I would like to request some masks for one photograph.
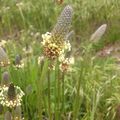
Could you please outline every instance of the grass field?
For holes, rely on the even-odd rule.
[[[0,0],[0,78],[1,82],[0,89],[0,120],[74,120],[120,120],[120,45],[120,0]],[[94,36],[93,40],[90,39],[93,34]],[[105,26],[101,30],[101,25]],[[96,29],[99,31],[95,33]]]

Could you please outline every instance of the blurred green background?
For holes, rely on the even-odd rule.
[[[64,7],[64,6],[68,4],[72,5],[74,9],[73,27],[74,31],[75,29],[76,37],[81,40],[85,40],[88,39],[91,34],[102,24],[107,23],[108,25],[107,33],[105,39],[106,43],[113,42],[120,39],[120,11],[120,0],[65,0],[60,4],[59,4],[58,0],[1,0],[0,3],[0,38],[4,37],[15,36],[20,30],[25,29],[29,29],[30,27],[31,26],[42,34],[46,32],[47,31],[51,31],[56,22],[57,18],[58,17],[60,12]]]

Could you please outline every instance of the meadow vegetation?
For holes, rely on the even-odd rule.
[[[57,0],[0,0],[0,79],[1,83],[0,88],[0,120],[74,120],[120,120],[120,45],[120,0],[64,0],[60,2]]]

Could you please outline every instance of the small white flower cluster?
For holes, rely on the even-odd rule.
[[[16,68],[20,69],[18,68],[24,68],[25,65],[23,59],[22,61],[21,59],[20,64],[16,64],[15,67]]]
[[[27,46],[29,47],[25,47],[22,49],[25,55],[31,55],[33,52],[33,50],[31,46]]]
[[[60,63],[59,68],[60,66],[60,69],[62,72],[67,71],[71,71],[71,67],[70,67],[73,63],[74,65],[74,59],[73,57],[67,58],[65,58],[66,51],[67,52],[71,51],[71,45],[69,41],[70,40],[65,40],[57,41],[56,42],[55,37],[52,36],[51,33],[47,32],[47,33],[42,35],[43,41],[42,40],[42,44],[44,48],[45,57],[46,55],[47,57],[52,59],[53,60],[57,58],[58,58],[58,59]]]
[[[59,65],[60,70],[63,72],[71,72],[72,70],[71,64],[72,66],[74,63],[74,57],[69,57],[71,58],[62,58],[60,62],[62,63]]]
[[[65,46],[64,45],[65,50],[70,51],[71,51],[71,45],[69,41],[68,40],[64,42],[64,44]]]
[[[56,38],[53,38],[52,37],[51,33],[47,32],[47,33],[42,35],[43,41],[41,42],[44,48],[45,56],[47,56],[49,58],[55,59],[56,58],[60,58],[58,57],[63,56],[61,55],[65,53],[65,51],[71,51],[71,43],[70,45],[69,41],[65,40],[67,41],[63,41],[61,40],[60,44],[59,42],[57,43],[53,41],[55,40],[52,40]]]
[[[10,87],[3,86],[1,87],[0,88],[0,104],[2,104],[4,106],[12,108],[17,106],[21,106],[22,98],[25,94],[24,93],[21,89],[20,87],[16,86],[15,87],[16,93],[16,97],[14,100],[10,100],[9,101],[8,96],[7,92],[8,94],[8,88]]]
[[[43,41],[41,42],[43,46],[47,43],[50,43],[51,33],[47,32],[44,34],[42,34]]]
[[[1,40],[0,42],[0,46],[3,47],[4,47],[7,42],[6,40]]]
[[[44,56],[39,56],[38,59],[38,64],[39,66],[42,62],[43,60],[44,62]]]
[[[24,3],[22,2],[20,2],[15,5],[18,7],[23,7],[24,5]]]
[[[9,65],[10,65],[10,61],[1,61],[0,63],[0,67],[5,67]]]

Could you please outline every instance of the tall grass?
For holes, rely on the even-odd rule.
[[[102,58],[96,56],[96,46],[101,48],[105,44],[117,41],[120,39],[119,32],[120,27],[119,22],[120,16],[118,15],[120,11],[120,0],[66,0],[60,5],[55,2],[51,0],[24,0],[20,1],[10,0],[2,0],[0,3],[0,39],[3,40],[3,39],[7,41],[4,47],[12,64],[8,67],[0,67],[0,74],[1,78],[4,71],[8,71],[10,75],[10,79],[14,84],[19,86],[25,93],[22,104],[22,115],[25,120],[115,120],[120,113],[115,111],[119,107],[120,101],[120,97],[119,93],[120,87],[120,71],[119,66],[116,62],[114,58],[110,57],[106,57]],[[75,36],[73,36],[71,42],[73,51],[72,52],[73,56],[76,58],[75,63],[72,67],[73,71],[71,72],[62,72],[60,71],[58,62],[55,63],[55,70],[50,70],[51,61],[46,59],[38,64],[38,57],[42,56],[43,50],[42,52],[41,42],[42,40],[41,35],[47,31],[51,31],[55,24],[60,12],[66,4],[71,4],[74,10],[74,15],[72,24],[72,28],[75,32]],[[100,42],[96,43],[96,45],[90,45],[93,44],[89,40],[91,35],[100,25],[106,23],[108,27],[107,32]],[[17,69],[14,64],[15,58],[17,54],[21,55],[24,62],[24,68]],[[31,46],[34,52],[27,54],[22,50],[27,46]],[[80,48],[80,52],[75,54],[73,52]],[[4,113],[0,117],[1,120],[4,119]],[[5,109],[3,113],[6,111]]]

